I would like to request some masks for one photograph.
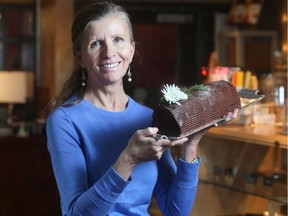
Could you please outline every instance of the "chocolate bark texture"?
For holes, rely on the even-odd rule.
[[[240,109],[241,105],[240,98],[236,89],[233,85],[228,82],[223,80],[218,80],[196,88],[188,94],[188,98],[185,100],[180,100],[179,103],[173,103],[171,104],[162,102],[154,109],[153,116],[152,126],[159,128],[159,134],[161,134],[170,137],[184,137],[208,127],[216,122],[229,112],[232,112],[236,108]]]

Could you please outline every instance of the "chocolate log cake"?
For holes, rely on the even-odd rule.
[[[159,134],[169,137],[174,137],[178,138],[188,136],[188,135],[201,130],[216,123],[220,119],[229,112],[233,111],[236,108],[241,108],[240,98],[234,86],[227,82],[222,80],[201,85],[187,93],[187,99],[181,99],[177,102],[171,100],[167,102],[167,96],[165,101],[160,103],[155,109],[153,115],[153,120],[152,125],[159,128]]]

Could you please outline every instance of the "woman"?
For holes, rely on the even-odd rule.
[[[47,121],[48,146],[61,199],[62,215],[91,215],[95,216],[110,215],[149,215],[148,209],[152,196],[156,197],[159,207],[164,215],[189,215],[195,198],[198,178],[197,173],[200,162],[197,156],[197,145],[203,135],[203,131],[194,136],[176,141],[164,140],[157,140],[153,138],[159,129],[151,127],[152,110],[137,103],[124,92],[122,79],[126,73],[130,74],[129,66],[132,61],[135,50],[132,28],[127,13],[120,7],[112,3],[103,2],[92,4],[79,11],[75,18],[72,29],[72,38],[75,58],[78,66],[67,81],[59,95],[55,100],[53,110]],[[178,161],[177,170],[169,150],[170,146],[183,144],[183,152]]]

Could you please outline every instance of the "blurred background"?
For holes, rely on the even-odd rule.
[[[227,142],[227,132],[221,132],[216,143],[236,143],[240,145],[233,150],[228,146],[219,144],[214,152],[221,148],[225,149],[217,158],[225,158],[224,152],[237,150],[234,156],[240,160],[237,166],[233,162],[219,166],[215,154],[203,164],[205,174],[199,190],[202,195],[196,202],[192,215],[239,215],[252,214],[287,215],[287,193],[274,195],[248,191],[244,187],[247,180],[240,179],[241,186],[236,182],[234,186],[216,182],[214,177],[223,171],[224,178],[234,176],[235,167],[246,167],[241,174],[245,176],[260,169],[262,173],[255,176],[269,176],[275,181],[275,169],[287,175],[287,91],[287,0],[114,0],[129,12],[133,26],[137,52],[131,65],[133,83],[125,83],[126,92],[141,103],[153,108],[158,104],[162,86],[167,83],[188,86],[223,79],[229,81],[239,89],[243,88],[258,89],[266,96],[259,106],[241,115],[237,122],[236,135],[243,131],[241,127],[250,128],[245,137],[250,137],[252,133],[257,133],[257,140],[248,141],[241,137],[236,142],[234,138]],[[60,215],[59,198],[46,148],[44,109],[50,99],[56,95],[65,80],[74,67],[71,38],[70,33],[75,11],[92,2],[92,0],[0,0],[0,172],[0,216],[23,215],[31,216],[36,215]],[[227,197],[236,197],[229,203],[223,196],[223,187],[234,190]],[[151,203],[151,215],[160,215],[156,203]],[[202,153],[209,156],[209,147],[204,139]],[[258,143],[265,145],[258,150],[259,145],[249,148],[244,146],[248,143]],[[262,130],[258,125],[266,123],[274,129]],[[280,189],[287,192],[287,176]],[[210,195],[216,199],[208,200],[203,198],[203,194]],[[211,211],[207,210],[207,201],[213,202]],[[217,184],[218,189],[205,190]],[[235,195],[235,190],[240,190],[242,195]],[[254,161],[250,167],[246,165],[250,160]],[[249,182],[255,180],[249,175]],[[263,170],[271,172],[263,175]],[[211,138],[208,133],[207,142]],[[247,151],[254,154],[246,155]],[[255,202],[254,206],[247,205]]]

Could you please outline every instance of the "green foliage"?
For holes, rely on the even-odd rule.
[[[194,91],[198,91],[196,90],[201,91],[207,90],[205,89],[208,88],[204,85],[202,84],[198,85],[200,84],[196,84],[190,87],[181,87],[181,90],[187,94],[189,94],[193,92]]]

